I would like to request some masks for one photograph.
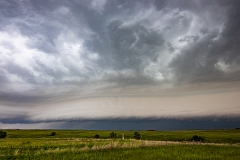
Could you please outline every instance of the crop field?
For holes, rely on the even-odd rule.
[[[233,129],[231,130],[198,130],[176,131],[123,131],[79,130],[4,130],[8,133],[6,138],[0,138],[0,159],[105,159],[183,159],[240,159],[240,129]],[[203,137],[203,141],[196,141],[194,142],[190,139],[195,135]],[[140,133],[141,137],[140,139],[134,139],[134,132]],[[110,132],[116,132],[116,138],[110,138]],[[100,138],[93,138],[98,134]],[[51,134],[56,131],[56,136]],[[124,134],[124,139],[122,139],[122,134]]]

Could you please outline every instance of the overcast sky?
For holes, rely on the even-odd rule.
[[[175,119],[170,123],[178,125],[178,120],[187,119],[197,120],[206,118],[211,121],[226,119],[239,119],[240,107],[240,0],[234,0],[139,0],[4,0],[0,0],[0,128],[69,128],[94,128],[100,119],[107,129],[108,120],[115,120],[108,126],[113,126],[121,121],[132,126],[135,122],[145,124],[151,119],[155,119],[151,128],[158,125],[157,120]],[[102,129],[100,124],[96,129]]]

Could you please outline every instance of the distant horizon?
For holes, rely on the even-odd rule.
[[[22,123],[0,123],[0,130],[3,129],[38,129],[73,130],[82,130],[80,129],[87,130],[160,130],[164,131],[183,130],[209,130],[214,129],[212,130],[221,129],[235,129],[240,128],[240,117],[233,119],[235,118],[215,119],[211,119],[209,116],[208,119],[197,119],[187,118],[182,120],[174,119],[156,119],[158,118],[152,119],[148,118],[142,119],[109,119],[91,120],[87,120],[63,121],[54,122]]]

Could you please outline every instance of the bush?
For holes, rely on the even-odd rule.
[[[1,131],[0,132],[0,138],[5,138],[7,136],[7,132]]]
[[[198,141],[204,141],[203,137],[202,137],[195,135],[194,135],[191,140]]]
[[[117,138],[117,134],[115,132],[111,132],[110,135],[111,138]]]
[[[51,136],[55,136],[56,134],[56,132],[52,132],[51,135]]]
[[[140,139],[141,137],[141,136],[138,132],[134,132],[134,138],[136,139]]]
[[[99,135],[95,135],[95,138],[99,138],[100,136]]]

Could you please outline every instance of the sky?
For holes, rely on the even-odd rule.
[[[234,128],[239,127],[240,117],[240,18],[240,0],[234,0],[142,0],[57,0],[0,0],[0,129],[10,129],[14,128],[23,129],[142,129],[159,129],[163,130],[186,129]]]

